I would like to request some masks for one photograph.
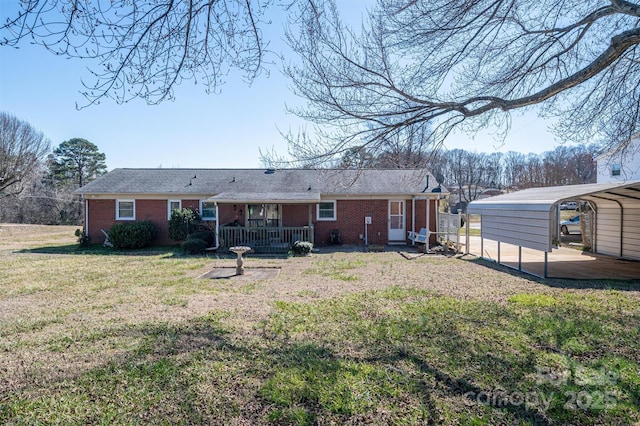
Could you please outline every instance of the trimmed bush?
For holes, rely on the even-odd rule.
[[[171,213],[171,217],[169,221],[168,234],[171,239],[175,241],[182,241],[187,239],[189,234],[199,230],[201,219],[198,212],[188,208],[184,208],[179,210],[175,210]]]
[[[202,240],[206,242],[208,246],[212,245],[214,240],[214,236],[213,232],[207,231],[199,231],[197,232],[191,233],[187,235],[187,240],[196,239]]]
[[[108,232],[110,241],[111,241],[116,249],[133,249],[146,247],[151,245],[157,234],[157,226],[150,221],[139,221],[141,222],[119,223],[113,225]]]
[[[302,241],[295,241],[292,245],[291,249],[294,255],[301,256],[305,256],[309,254],[312,250],[314,245],[310,242]]]
[[[207,242],[201,239],[194,238],[192,239],[190,238],[183,242],[181,246],[184,252],[190,254],[200,254],[204,253],[208,245]]]

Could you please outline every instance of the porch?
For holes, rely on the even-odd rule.
[[[265,253],[283,253],[289,250],[293,242],[298,241],[306,241],[314,243],[314,230],[313,226],[290,227],[266,227],[220,226],[218,231],[220,248],[227,249],[230,247],[242,245],[252,247],[256,252]]]

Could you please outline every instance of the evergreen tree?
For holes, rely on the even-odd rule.
[[[62,142],[53,152],[53,156],[50,163],[50,169],[52,181],[58,184],[79,188],[107,172],[107,167],[105,161],[105,154],[98,151],[97,146],[85,139],[79,138],[75,138]]]

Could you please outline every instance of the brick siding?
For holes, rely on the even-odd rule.
[[[312,204],[312,220],[315,230],[315,244],[320,245],[330,244],[330,234],[333,229],[339,229],[344,244],[363,244],[360,234],[364,236],[364,217],[369,216],[373,219],[368,228],[368,244],[384,244],[388,242],[388,200],[338,200],[336,206],[337,221],[318,221],[316,217],[316,207]],[[114,223],[127,221],[116,221],[116,200],[96,200],[88,199],[88,232],[94,244],[103,241],[104,237],[100,230],[108,230]],[[150,220],[159,228],[155,244],[176,244],[168,236],[168,223],[167,200],[154,200],[138,199],[135,204],[136,220]],[[308,226],[309,205],[305,204],[282,205],[282,223],[284,227]],[[227,224],[237,220],[242,226],[246,213],[244,204],[237,204],[235,211],[232,204],[219,204],[219,219],[221,224]],[[415,230],[426,227],[426,201],[417,199],[416,206]],[[406,222],[406,231],[412,230],[412,201],[408,198],[405,202]],[[430,229],[436,230],[435,200],[431,200]],[[199,210],[199,200],[182,200],[182,207]],[[435,242],[435,236],[432,236],[431,242]]]

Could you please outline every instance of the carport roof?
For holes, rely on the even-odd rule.
[[[592,249],[598,253],[631,259],[638,259],[636,253],[640,254],[637,212],[640,208],[640,181],[622,183],[590,184],[534,188],[472,202],[468,206],[468,213],[481,215],[481,238],[498,242],[498,263],[501,263],[500,242],[518,246],[518,269],[521,269],[521,248],[528,248],[545,252],[543,277],[548,277],[548,254],[557,244],[560,228],[560,215],[555,205],[564,200],[587,200],[592,204],[599,217],[593,231],[596,235]]]
[[[640,181],[632,181],[634,182],[620,183],[590,184],[532,188],[471,202],[468,206],[468,214],[484,214],[496,209],[506,209],[540,211],[550,211],[555,204],[564,200],[583,199],[595,201],[599,203],[618,202],[625,204],[631,202],[637,205],[640,201]]]

